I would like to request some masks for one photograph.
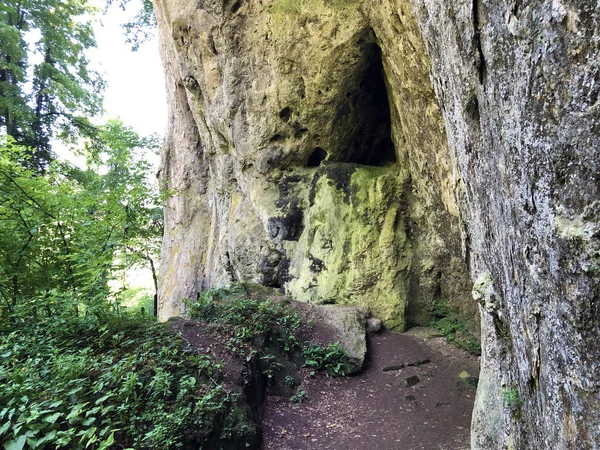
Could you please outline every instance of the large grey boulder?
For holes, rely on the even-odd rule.
[[[314,327],[318,329],[326,328],[328,336],[325,343],[339,342],[342,347],[347,351],[352,365],[345,370],[348,375],[356,374],[362,370],[367,352],[366,329],[366,319],[369,315],[365,309],[358,307],[330,305],[315,305],[303,303],[292,302],[291,306],[295,310],[308,322]]]

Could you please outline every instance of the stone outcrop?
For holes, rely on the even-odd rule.
[[[470,318],[479,307],[484,351],[471,441],[474,449],[597,448],[600,441],[600,294],[598,98],[600,87],[598,5],[590,0],[505,1],[419,0],[217,0],[155,0],[171,111],[161,177],[171,196],[166,206],[159,314],[163,318],[181,313],[181,298],[194,298],[202,289],[241,280],[280,288],[299,300],[364,306],[391,327],[402,329],[407,322],[426,323],[433,308],[441,302]]]
[[[322,344],[331,344],[337,341],[346,351],[349,358],[349,364],[343,369],[347,375],[357,374],[362,370],[367,354],[367,343],[366,336],[368,331],[366,320],[368,313],[362,308],[358,307],[330,305],[315,305],[308,303],[292,302],[291,306],[307,323],[311,323],[315,328],[327,328],[332,337]]]
[[[256,282],[281,289],[301,301],[365,306],[391,328],[404,329],[406,321],[426,324],[437,303],[447,303],[476,323],[476,308],[471,300],[463,224],[454,194],[461,188],[450,157],[442,116],[429,79],[429,59],[409,3],[386,2],[380,9],[354,1],[275,1],[217,2],[161,1],[156,4],[171,107],[170,131],[163,154],[162,181],[173,194],[166,206],[159,314],[164,318],[180,312],[182,298],[193,298],[205,288],[235,282]]]

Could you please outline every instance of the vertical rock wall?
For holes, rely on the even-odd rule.
[[[171,98],[171,131],[163,156],[162,180],[173,194],[167,204],[159,315],[164,318],[179,312],[182,298],[195,298],[202,289],[238,281],[251,281],[282,288],[298,299],[318,303],[358,304],[368,307],[390,327],[404,329],[406,322],[428,323],[431,311],[441,303],[461,311],[473,324],[476,320],[461,234],[465,234],[455,198],[456,174],[450,158],[442,117],[429,78],[429,59],[408,1],[387,1],[379,8],[354,0],[199,1],[156,1],[162,46]]]
[[[173,194],[166,206],[159,314],[163,318],[180,313],[182,297],[195,297],[202,289],[234,281],[252,281],[279,287],[306,301],[364,304],[398,329],[408,321],[425,323],[437,302],[451,305],[468,317],[480,308],[484,352],[472,432],[474,449],[596,449],[600,440],[599,205],[598,98],[600,75],[598,47],[599,6],[591,0],[553,0],[526,2],[519,0],[381,0],[377,2],[338,0],[155,0],[171,106],[170,132],[163,155],[162,181]]]
[[[473,449],[596,449],[600,447],[600,397],[599,198],[600,155],[599,148],[599,5],[594,1],[461,1],[413,0],[413,6],[433,62],[432,79],[444,116],[450,145],[456,157],[465,188],[463,204],[467,220],[472,274],[476,282],[473,295],[480,305],[484,349],[481,378],[473,422],[472,445]]]

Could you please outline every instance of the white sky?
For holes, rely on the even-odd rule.
[[[145,42],[134,52],[126,41],[125,33],[121,25],[135,15],[137,2],[132,1],[129,10],[123,11],[115,4],[103,15],[104,0],[92,0],[91,2],[99,11],[94,24],[94,31],[98,47],[87,52],[90,63],[89,67],[99,72],[106,83],[104,94],[104,115],[93,121],[99,125],[109,119],[120,117],[126,126],[130,126],[143,137],[155,133],[164,138],[167,118],[167,109],[163,70],[160,59],[157,35]],[[65,144],[56,140],[53,144],[53,149],[58,156],[80,166],[85,164],[83,157],[73,154]],[[157,169],[159,162],[159,157],[150,154],[148,159]]]
[[[167,111],[163,72],[158,49],[158,41],[156,37],[142,44],[137,52],[132,52],[130,45],[125,42],[124,30],[120,26],[136,12],[123,11],[114,4],[95,26],[95,32],[98,48],[89,53],[92,67],[102,73],[107,84],[104,103],[105,119],[118,117],[142,135],[157,133],[162,137],[165,133]]]
[[[121,117],[125,125],[130,126],[142,136],[157,133],[164,138],[167,118],[167,109],[163,70],[160,58],[157,36],[141,45],[135,53],[131,49],[131,45],[126,43],[122,24],[135,14],[134,10],[124,12],[114,4],[105,15],[100,16],[94,28],[98,48],[89,52],[91,67],[101,73],[107,85],[104,95],[104,104],[105,114],[101,122],[111,118]],[[153,294],[153,285],[150,270],[145,266],[127,270],[125,280],[118,281],[117,286],[124,282],[132,288],[145,288],[144,293]],[[149,160],[157,167],[160,159],[150,154]]]

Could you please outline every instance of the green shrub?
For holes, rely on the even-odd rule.
[[[237,407],[238,398],[223,385],[219,363],[207,356],[193,354],[184,348],[183,342],[163,325],[150,320],[147,315],[118,313],[106,309],[102,314],[62,315],[28,323],[6,324],[0,333],[0,385],[0,443],[7,449],[40,449],[66,447],[75,449],[142,448],[184,448],[190,444],[201,445],[214,438],[215,430],[241,439],[250,438],[252,427]]]
[[[235,285],[231,287],[205,291],[196,303],[190,304],[188,301],[189,314],[191,318],[209,323],[228,334],[227,344],[231,351],[248,360],[274,342],[286,353],[301,351],[304,359],[304,366],[325,371],[332,376],[344,376],[349,365],[349,357],[344,348],[338,343],[322,346],[300,341],[298,333],[302,325],[302,318],[284,302],[249,298],[243,286]],[[261,358],[265,360],[271,356],[267,353]]]
[[[309,343],[305,345],[303,352],[305,359],[304,366],[318,370],[326,370],[330,376],[345,376],[347,368],[351,365],[348,354],[345,349],[341,346],[339,342],[327,345],[328,346],[314,345]]]

